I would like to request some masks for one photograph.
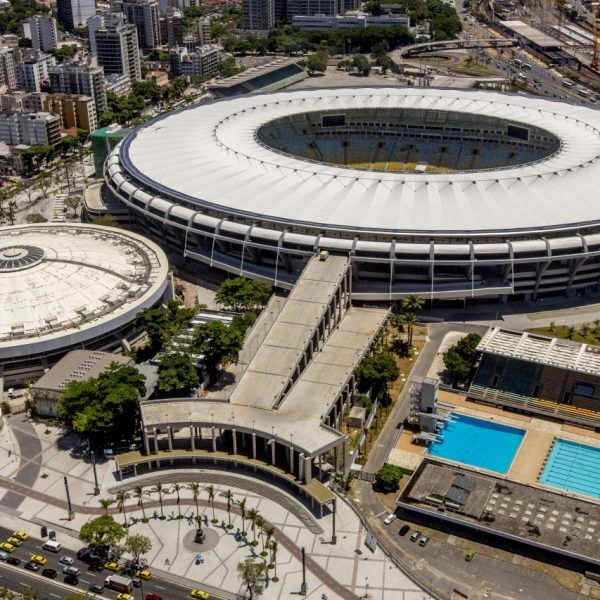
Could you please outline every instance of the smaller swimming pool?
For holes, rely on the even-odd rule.
[[[501,473],[507,472],[526,432],[521,429],[456,413],[452,413],[452,420],[447,422],[442,428],[440,432],[441,441],[431,443],[427,454]]]
[[[586,445],[568,440],[557,438],[555,442],[539,481],[544,484],[582,494],[600,498],[600,448]]]

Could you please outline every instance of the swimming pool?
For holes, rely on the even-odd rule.
[[[441,441],[431,443],[427,454],[502,473],[507,472],[522,441],[525,430],[497,423],[474,418],[460,414],[452,413],[452,420],[447,422],[440,431]]]
[[[600,448],[594,447],[563,439],[557,438],[555,442],[539,481],[544,484],[595,497],[600,499]]]

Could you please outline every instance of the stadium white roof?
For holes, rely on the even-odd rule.
[[[582,373],[600,376],[600,347],[529,333],[495,327],[489,329],[481,340],[477,347],[478,351],[564,369]]]
[[[596,200],[600,171],[600,112],[583,106],[525,96],[478,90],[459,90],[424,88],[340,88],[307,90],[238,97],[167,114],[138,129],[122,143],[119,157],[123,174],[143,184],[147,192],[156,196],[156,204],[162,196],[255,219],[335,229],[395,232],[426,232],[430,234],[526,231],[566,229],[600,221],[600,206]],[[542,128],[560,138],[561,148],[544,160],[495,170],[446,173],[400,173],[359,170],[314,162],[283,154],[258,143],[255,131],[270,120],[302,112],[380,107],[417,108],[492,116]],[[136,188],[125,182],[122,192],[131,194]],[[111,177],[118,167],[109,163]]]
[[[168,262],[164,253],[156,244],[136,234],[111,228],[88,225],[45,224],[7,227],[0,228],[0,359],[10,359],[20,356],[33,355],[83,342],[111,332],[130,322],[138,311],[154,304],[161,298],[167,284]]]

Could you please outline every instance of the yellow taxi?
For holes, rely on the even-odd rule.
[[[45,565],[48,561],[48,559],[40,555],[30,555],[30,561],[36,563],[40,565]]]
[[[19,539],[14,537],[11,537],[6,541],[10,544],[16,547],[21,546],[23,542]]]
[[[11,544],[7,542],[2,542],[4,543],[0,543],[0,550],[2,550],[9,553],[12,553],[15,549],[14,545]]]
[[[199,589],[194,589],[190,592],[190,596],[194,598],[197,598],[201,600],[209,600],[210,596],[209,595],[206,591]]]
[[[117,600],[134,600],[134,596],[128,593],[119,593],[117,596]]]
[[[142,569],[137,571],[136,570],[136,575],[141,579],[148,581],[152,580],[152,575],[150,571],[146,569]]]
[[[17,538],[22,541],[26,541],[28,538],[29,537],[28,534],[23,531],[19,530],[13,532],[13,537],[16,538]]]
[[[106,569],[117,573],[121,571],[123,567],[119,564],[116,562],[107,562],[104,564],[104,568]]]

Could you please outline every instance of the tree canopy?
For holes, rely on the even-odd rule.
[[[234,326],[228,326],[219,321],[214,321],[201,324],[195,330],[193,345],[197,351],[205,356],[205,364],[211,376],[216,375],[220,366],[226,363],[237,363],[239,353],[242,347],[244,337],[243,332]]]
[[[123,546],[123,550],[131,555],[135,563],[139,563],[140,559],[144,554],[148,554],[152,548],[152,544],[150,538],[140,534],[126,536]]]
[[[133,366],[112,363],[106,370],[97,377],[82,381],[70,381],[58,403],[58,412],[60,420],[85,437],[89,438],[92,444],[118,443],[131,440],[135,432],[137,415],[137,402],[140,396],[145,394],[145,377]]]
[[[160,392],[164,392],[166,396],[189,396],[192,387],[196,387],[199,383],[199,380],[195,365],[191,358],[188,354],[178,353],[174,353],[161,356],[158,371],[158,381],[157,386]]]
[[[235,310],[250,309],[261,307],[265,305],[272,291],[272,287],[270,283],[257,280],[252,280],[241,277],[224,280],[216,292],[216,300],[221,305]]]
[[[356,369],[356,375],[359,380],[361,387],[366,388],[373,387],[377,393],[384,387],[387,382],[397,379],[399,375],[399,371],[394,357],[391,353],[383,352],[385,353],[374,354],[365,358]]]
[[[402,478],[403,474],[402,468],[391,464],[387,463],[375,474],[375,482],[374,486],[377,491],[384,493],[392,493],[398,490],[399,482]]]
[[[307,60],[307,70],[311,73],[315,73],[319,72],[322,73],[326,70],[327,66],[327,55],[322,52],[318,52],[310,55]]]
[[[89,544],[93,544],[99,547],[107,548],[115,545],[124,537],[125,533],[123,526],[116,522],[112,516],[108,515],[102,515],[86,523],[80,528],[79,539]]]
[[[462,381],[468,377],[477,359],[476,348],[482,338],[479,334],[471,333],[461,339],[447,350],[443,355],[443,361],[446,368],[455,380]]]
[[[261,595],[264,588],[264,581],[266,566],[265,561],[255,562],[250,559],[248,559],[239,563],[237,567],[239,577],[242,581],[242,584],[245,588],[245,593],[250,600]]]

